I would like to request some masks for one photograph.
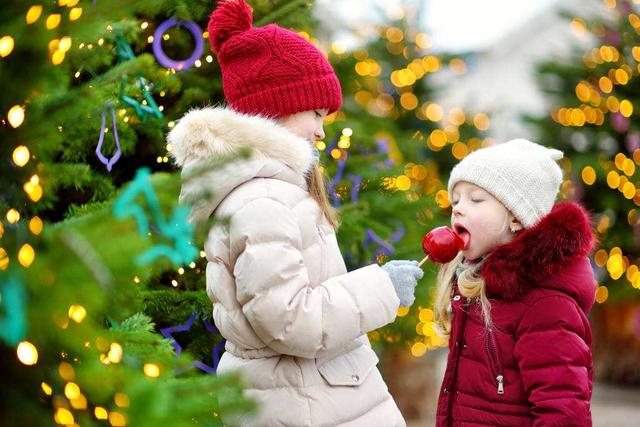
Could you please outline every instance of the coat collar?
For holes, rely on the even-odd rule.
[[[179,202],[190,206],[189,222],[194,223],[204,221],[211,216],[226,197],[239,186],[256,178],[271,178],[287,182],[307,190],[306,176],[314,164],[313,148],[309,142],[295,135],[274,121],[263,117],[242,114],[227,108],[216,107],[190,110],[177,124],[167,137],[176,164],[182,167],[182,187]],[[232,160],[219,167],[212,167],[210,161],[220,158],[231,156],[243,149],[249,149],[249,158]]]
[[[295,135],[273,120],[264,117],[239,113],[229,108],[217,107],[209,107],[198,109],[193,109],[186,113],[166,138],[172,146],[172,154],[177,165],[182,167],[194,161],[210,159],[234,154],[244,147],[250,149],[254,157],[270,158],[282,162],[300,175],[306,174],[311,168],[314,161],[313,150],[309,142]]]
[[[563,202],[554,206],[551,212],[534,226],[524,230],[512,241],[493,250],[481,266],[481,275],[485,281],[488,294],[506,299],[518,299],[534,288],[548,288],[561,290],[571,295],[587,311],[593,302],[595,288],[592,269],[586,257],[594,247],[595,240],[591,227],[589,216],[581,206],[573,202]]]

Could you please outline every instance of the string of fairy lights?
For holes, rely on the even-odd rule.
[[[36,346],[27,340],[18,343],[16,350],[18,359],[25,365],[35,365],[38,360],[38,352]],[[44,192],[38,174],[33,174],[23,186],[24,193],[31,202],[36,203],[41,200]],[[16,167],[21,168],[26,167],[32,157],[29,148],[24,145],[18,145],[12,152],[11,160]],[[21,105],[14,105],[7,111],[7,121],[12,128],[18,128],[25,122],[25,107]],[[35,259],[35,249],[28,243],[23,243],[18,252],[16,258],[19,264],[24,268],[29,268]],[[50,42],[51,61],[55,64],[71,46],[71,39],[67,37],[56,41],[55,45],[56,49],[52,51]],[[0,57],[4,58],[9,56],[14,51],[15,41],[11,35],[5,35],[0,38]],[[69,7],[69,21],[75,21],[82,15],[82,9],[74,7],[79,3],[79,0],[71,0],[67,1],[61,0],[58,5]],[[42,14],[43,9],[42,5],[34,5],[29,8],[24,19],[28,25],[36,22]],[[28,228],[34,236],[38,236],[43,230],[44,225],[41,218],[34,216],[28,221]],[[55,28],[61,23],[61,16],[58,12],[48,16],[45,21],[45,27],[50,30]],[[13,225],[18,223],[22,217],[16,208],[10,208],[5,215],[8,224]],[[6,250],[0,246],[0,270],[8,270],[10,262],[10,257]],[[0,221],[0,239],[4,234],[4,227]],[[72,306],[70,316],[78,310]]]
[[[62,402],[57,395],[53,400],[54,406],[53,418],[56,423],[62,425],[77,425],[72,410],[87,410],[89,405],[79,386],[75,381],[75,371],[70,363],[63,361],[58,366],[59,377],[65,382],[64,395],[69,403]],[[85,347],[94,346],[100,353],[100,362],[105,365],[122,363],[123,349],[121,344],[97,337],[95,343],[85,342]],[[49,61],[55,66],[62,64],[73,43],[71,36],[64,36],[50,40],[48,44]],[[123,411],[109,409],[103,406],[94,406],[92,413],[97,420],[107,420],[111,426],[127,426],[127,417]],[[18,360],[26,366],[38,364],[39,354],[36,345],[24,339],[16,345],[16,353]],[[82,323],[88,315],[86,308],[78,304],[71,304],[65,317],[54,317],[56,323],[61,329],[66,329],[70,322]],[[44,192],[38,175],[34,174],[23,184],[23,189],[29,201],[36,203],[42,199]],[[11,160],[17,168],[26,168],[33,156],[28,147],[20,144],[12,151]],[[19,128],[25,121],[26,110],[24,105],[14,105],[7,112],[6,122],[13,128]],[[24,243],[18,251],[16,259],[23,268],[29,268],[35,259],[35,249],[28,243]],[[76,21],[82,16],[83,8],[77,6],[80,0],[58,0],[58,6],[68,8],[68,21]],[[5,35],[0,38],[0,58],[7,58],[14,50],[16,42],[11,35]],[[27,25],[37,24],[43,13],[43,5],[33,5],[26,11],[25,20]],[[160,365],[152,362],[143,363],[142,370],[147,377],[151,379],[159,377],[161,372]],[[44,26],[49,30],[53,30],[59,26],[63,19],[61,13],[53,13],[44,18]],[[34,216],[28,221],[28,227],[32,234],[38,236],[43,230],[44,225],[41,218]],[[125,408],[129,406],[129,397],[123,393],[115,393],[113,399],[116,408]],[[9,225],[17,224],[21,219],[18,209],[10,208],[6,213],[6,219]],[[0,246],[0,270],[8,270],[10,262],[10,257],[6,250]],[[43,380],[40,385],[44,395],[51,397],[54,393],[53,387]],[[94,45],[81,43],[77,49],[93,50]],[[118,113],[125,123],[129,120],[122,108]],[[5,234],[4,225],[0,221],[0,239]],[[101,47],[104,43],[104,39],[99,39],[96,44]],[[211,63],[213,59],[209,54],[205,60]],[[67,353],[61,352],[61,358],[67,358]],[[81,70],[75,73],[76,78],[80,78]],[[162,160],[166,163],[169,159],[163,155]],[[198,60],[195,64],[198,68],[202,64]],[[191,263],[188,267],[195,268],[195,263]],[[167,70],[167,73],[175,73],[175,70]],[[183,274],[185,269],[181,268],[179,274]],[[142,23],[143,29],[149,23]],[[173,122],[169,122],[169,127],[173,127]],[[174,279],[173,286],[178,286]]]

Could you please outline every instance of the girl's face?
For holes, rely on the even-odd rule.
[[[465,247],[463,251],[466,260],[475,260],[489,253],[496,247],[509,242],[515,237],[515,232],[524,228],[506,208],[506,207],[489,193],[476,185],[461,181],[455,185],[451,194],[452,210],[451,222],[453,229],[465,240]]]
[[[325,135],[323,129],[323,123],[328,114],[328,109],[317,109],[280,117],[278,121],[281,125],[285,126],[289,131],[311,143],[324,139]]]

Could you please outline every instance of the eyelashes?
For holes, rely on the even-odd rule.
[[[485,199],[471,199],[470,201],[475,204],[481,203],[485,201]],[[454,206],[456,206],[458,203],[458,201],[451,201],[451,205]]]

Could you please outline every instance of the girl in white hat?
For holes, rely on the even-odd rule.
[[[562,179],[562,171],[556,163],[563,154],[521,138],[473,152],[452,169],[448,185],[452,208],[451,223],[465,241],[465,247],[454,261],[441,269],[435,312],[442,330],[449,338],[450,351],[437,409],[437,426],[591,426],[590,402],[592,389],[591,331],[587,316],[595,298],[595,282],[588,255],[594,244],[589,218],[583,208],[572,202],[554,204]]]

